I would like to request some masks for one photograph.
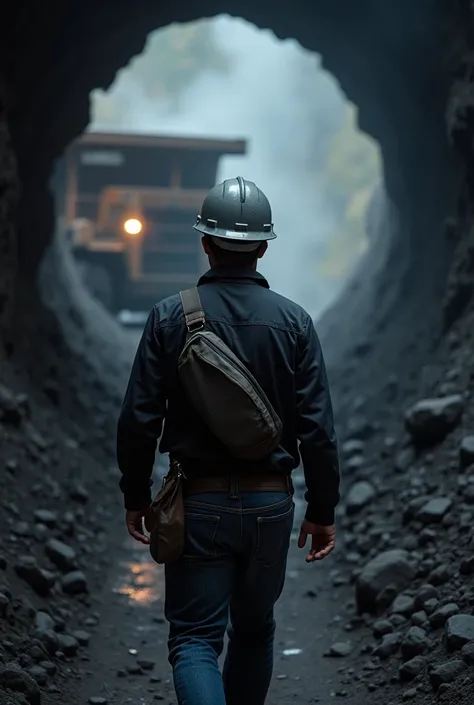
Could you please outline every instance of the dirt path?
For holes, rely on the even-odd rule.
[[[125,538],[121,516],[117,524],[117,535],[125,539],[117,547],[117,555],[96,609],[100,616],[90,648],[90,660],[75,698],[78,705],[97,697],[102,705],[148,704],[159,701],[175,704],[175,700],[166,648],[167,626],[163,618],[163,570],[150,561],[147,549]],[[275,669],[273,682],[268,701],[269,705],[285,705],[291,702],[305,703],[328,702],[331,697],[345,694],[339,659],[322,658],[332,642],[348,640],[338,622],[342,596],[335,591],[329,576],[335,565],[329,560],[324,564],[308,567],[304,563],[302,554],[295,545],[303,504],[299,502],[284,594],[278,604]]]

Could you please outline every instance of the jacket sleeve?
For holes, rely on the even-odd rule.
[[[117,461],[121,473],[120,488],[124,495],[125,508],[131,510],[141,509],[151,504],[151,478],[154,464],[157,442],[161,434],[166,408],[166,395],[164,379],[164,366],[157,328],[158,313],[154,307],[149,316],[136,353],[118,422],[117,435]]]
[[[300,350],[296,378],[297,408],[297,435],[300,442],[300,450],[307,490],[305,496],[308,505],[306,515],[306,520],[323,525],[330,525],[334,523],[336,507],[339,501],[339,490],[340,478],[337,440],[335,432],[332,404],[325,365],[321,347],[313,322],[308,315],[305,333]]]

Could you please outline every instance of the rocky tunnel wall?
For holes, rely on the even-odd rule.
[[[110,86],[118,69],[142,49],[148,32],[175,21],[186,21],[225,12],[272,29],[279,37],[295,37],[304,47],[322,54],[324,66],[336,76],[348,97],[360,107],[360,127],[379,141],[383,153],[386,187],[399,215],[398,227],[389,230],[387,254],[391,268],[380,265],[378,277],[372,277],[370,256],[353,287],[321,323],[324,336],[334,343],[335,357],[343,358],[349,344],[375,332],[388,337],[394,320],[416,304],[437,313],[453,247],[443,236],[442,220],[450,211],[457,186],[457,171],[446,140],[445,111],[451,78],[451,48],[459,7],[450,0],[401,0],[393,5],[375,0],[319,0],[297,0],[290,6],[282,0],[262,2],[202,0],[198,3],[151,3],[146,0],[61,3],[53,0],[34,5],[22,0],[4,5],[0,13],[0,305],[1,355],[28,370],[30,377],[43,384],[45,377],[53,375],[59,385],[65,369],[79,362],[81,369],[100,371],[104,359],[111,380],[118,378],[117,366],[129,359],[92,344],[97,331],[90,329],[87,312],[74,291],[77,284],[53,241],[54,213],[48,182],[55,161],[70,141],[85,129],[89,121],[89,93],[93,88]],[[38,293],[38,270],[49,245],[49,261],[42,280],[47,299],[58,307],[55,314],[45,310]],[[114,349],[120,347],[115,328],[104,321],[99,327]]]

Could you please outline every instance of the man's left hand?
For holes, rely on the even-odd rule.
[[[145,528],[150,531],[154,523],[154,516],[151,507],[146,507],[141,510],[126,510],[126,523],[128,532],[135,540],[144,544],[149,545],[150,541],[149,537],[144,534]]]

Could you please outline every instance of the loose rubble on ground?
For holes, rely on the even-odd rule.
[[[348,636],[327,644],[326,658],[339,659],[343,686],[335,695],[360,705],[377,701],[390,705],[413,701],[425,705],[439,701],[465,705],[474,703],[474,369],[473,362],[474,312],[469,313],[446,337],[437,354],[438,377],[428,384],[414,382],[406,393],[402,386],[386,422],[361,399],[347,399],[348,412],[342,424],[343,499],[339,513],[338,549],[325,567],[337,601],[334,619],[343,624]],[[110,513],[119,511],[112,445],[114,432],[107,426],[91,440],[85,429],[59,417],[53,401],[49,407],[3,384],[0,388],[0,432],[2,477],[0,547],[0,705],[29,705],[80,702],[70,694],[91,669],[88,644],[101,627],[95,597],[101,594],[105,572],[111,561],[106,525]],[[102,400],[101,417],[114,419],[115,411]],[[311,574],[307,572],[301,595],[311,595]],[[108,699],[98,692],[88,702],[107,705]],[[339,609],[339,599],[347,603]]]
[[[25,394],[16,392],[0,384],[1,506],[2,525],[0,533],[0,705],[36,705],[47,702],[65,704],[80,670],[88,662],[88,645],[92,635],[99,625],[99,615],[91,610],[90,594],[99,592],[102,580],[101,573],[108,566],[106,522],[110,514],[108,469],[113,459],[106,446],[91,442],[84,430],[58,418],[57,409],[36,403]],[[94,701],[98,705],[107,701],[98,696]],[[100,504],[96,500],[100,494],[105,498]]]
[[[347,684],[366,691],[366,702],[370,702],[370,692],[380,702],[392,705],[407,701],[418,703],[448,702],[453,703],[474,703],[474,361],[473,357],[474,317],[471,311],[462,323],[453,329],[441,346],[438,363],[439,377],[428,390],[420,384],[410,403],[403,398],[400,409],[394,409],[391,427],[375,429],[361,407],[349,425],[353,430],[345,433],[341,449],[344,483],[337,558],[342,574],[352,565],[348,579],[354,590],[353,616],[347,620],[346,627],[358,649],[357,668],[350,662],[345,672]],[[354,647],[345,653],[354,655]]]

